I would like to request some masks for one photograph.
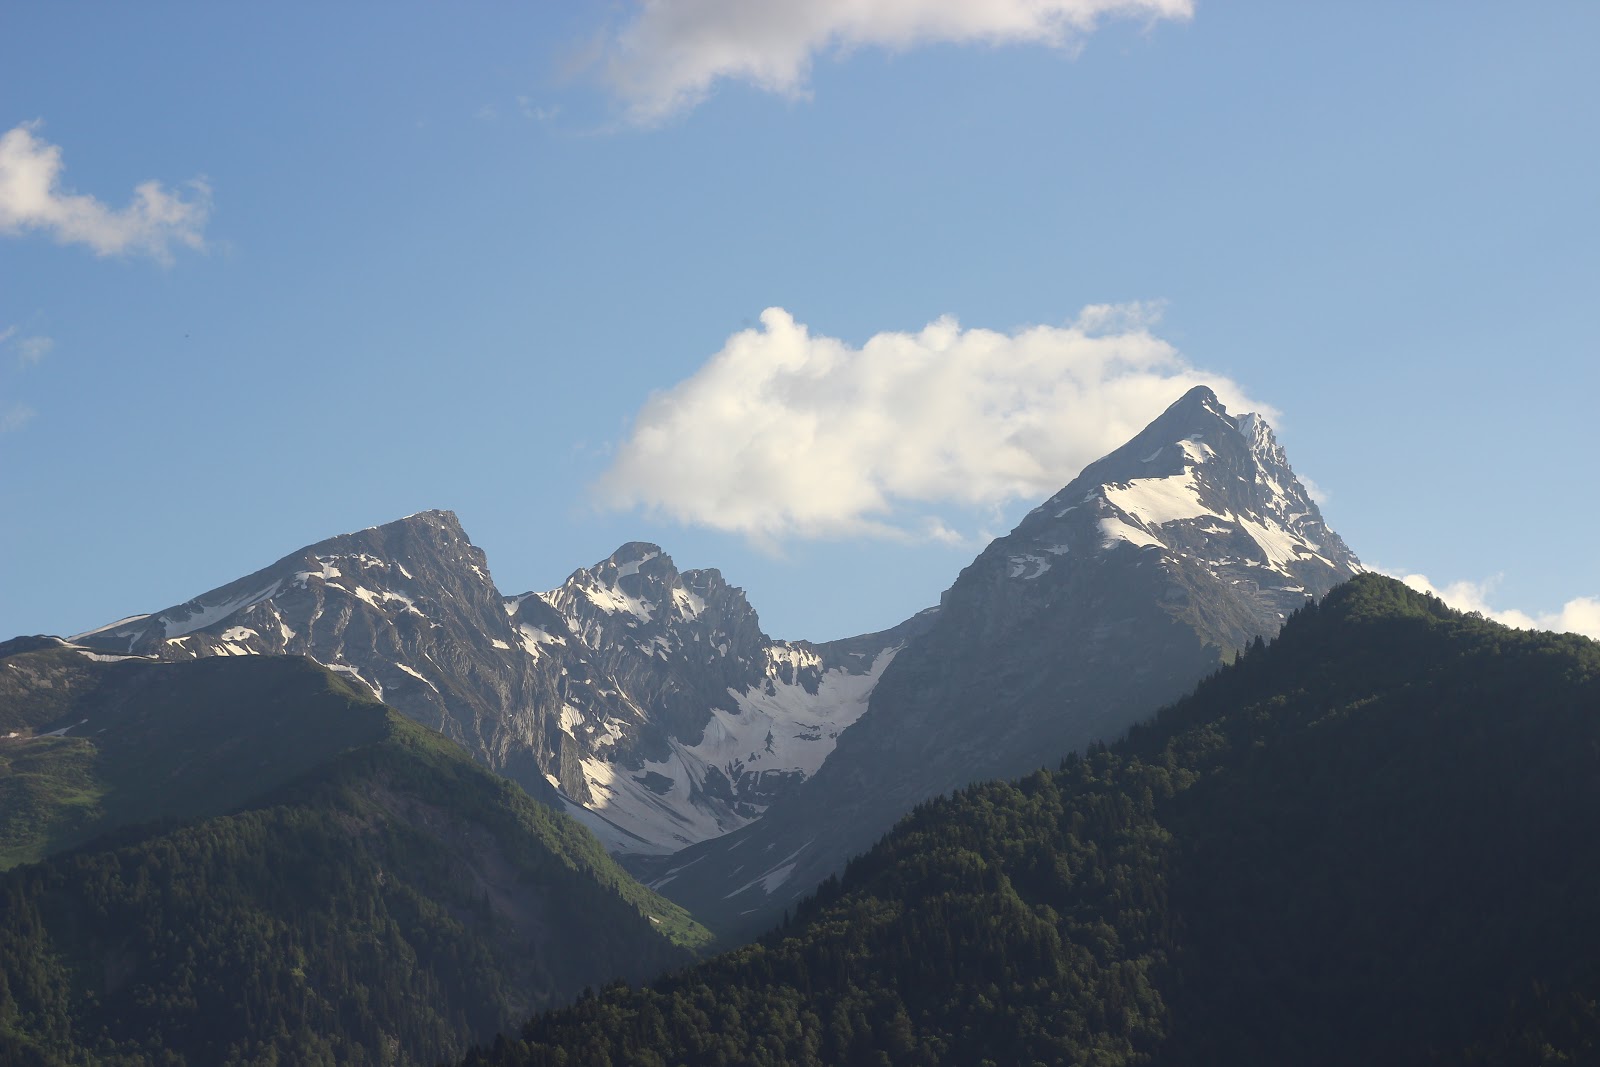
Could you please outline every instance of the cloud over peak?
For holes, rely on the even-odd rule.
[[[18,125],[0,136],[0,234],[14,235],[29,231],[47,232],[59,242],[86,244],[101,256],[135,253],[147,255],[161,262],[170,261],[173,245],[199,250],[204,247],[203,229],[210,215],[210,187],[200,178],[187,183],[187,195],[171,192],[154,180],[136,185],[131,203],[118,211],[93,197],[64,190],[59,183],[63,168],[61,148],[37,137],[38,121]]]
[[[1151,20],[1192,18],[1194,0],[821,0],[644,0],[638,14],[611,40],[605,73],[611,85],[627,102],[633,121],[649,124],[702,101],[720,79],[740,79],[772,93],[803,94],[814,57],[821,52],[871,46],[900,50],[934,43],[1031,44],[1072,48],[1107,16]]]
[[[923,540],[958,540],[943,512],[981,510],[1051,495],[1089,463],[1125,442],[1188,388],[1208,383],[1231,405],[1252,406],[1233,382],[1191,368],[1170,345],[1150,333],[1150,305],[1094,306],[1068,326],[1029,326],[1010,333],[964,328],[953,318],[940,318],[917,332],[879,332],[859,347],[812,332],[781,307],[762,312],[760,328],[737,332],[694,375],[646,401],[596,489],[606,507],[639,508],[682,522],[741,534],[769,547],[793,538],[868,536]]]

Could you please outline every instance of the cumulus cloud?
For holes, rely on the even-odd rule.
[[[189,181],[186,194],[170,192],[158,181],[146,181],[135,187],[132,201],[125,208],[113,209],[92,196],[75,193],[59,186],[63,168],[61,148],[37,137],[38,121],[17,126],[0,136],[0,234],[13,235],[34,231],[50,234],[59,242],[86,244],[99,255],[144,254],[163,262],[170,261],[173,245],[199,250],[204,247],[203,230],[210,214],[210,189],[202,179]]]
[[[1491,606],[1488,599],[1498,581],[1494,578],[1484,582],[1458,581],[1437,588],[1424,574],[1395,575],[1412,588],[1438,597],[1451,607],[1463,611],[1474,611],[1511,627],[1574,633],[1600,640],[1600,598],[1581,597],[1570,600],[1555,612],[1535,615],[1516,609],[1498,609]]]
[[[940,511],[985,509],[1053,494],[1090,462],[1124,443],[1189,388],[1208,383],[1233,410],[1270,410],[1250,403],[1235,383],[1190,367],[1174,348],[1149,332],[1154,311],[1150,305],[1091,306],[1068,326],[1030,326],[1011,333],[962,328],[953,318],[941,318],[915,333],[883,332],[858,347],[810,331],[780,307],[764,311],[760,328],[738,332],[691,377],[647,400],[595,489],[603,503],[617,509],[640,508],[681,522],[735,532],[770,547],[790,538],[870,536],[939,541],[961,540]]]
[[[767,91],[793,96],[804,93],[813,59],[818,53],[871,46],[900,50],[934,43],[1031,44],[1072,49],[1106,17],[1131,17],[1148,21],[1191,18],[1194,0],[823,0],[643,0],[640,11],[610,40],[604,71],[612,87],[628,102],[631,118],[646,124],[701,102],[719,79],[740,79]]]

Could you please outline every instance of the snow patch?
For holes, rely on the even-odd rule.
[[[77,648],[73,651],[92,661],[109,663],[130,660],[144,660],[150,657],[132,655],[104,654],[84,648]]]
[[[357,668],[345,664],[335,663],[324,664],[329,670],[348,675],[370,688],[379,700],[383,700],[383,687],[374,680],[369,680],[364,677]]]
[[[1182,474],[1161,478],[1137,479],[1124,485],[1108,485],[1103,492],[1107,500],[1124,513],[1149,526],[1214,514],[1201,500],[1190,470]]]
[[[1118,518],[1110,517],[1099,521],[1103,547],[1111,547],[1118,541],[1125,541],[1141,547],[1165,547],[1164,543],[1145,531],[1130,525]]]
[[[1288,564],[1313,559],[1319,560],[1332,568],[1332,563],[1307,546],[1304,540],[1275,525],[1268,525],[1241,516],[1237,522],[1262,550],[1272,568],[1284,571]]]
[[[559,725],[561,729],[576,740],[577,738],[576,729],[583,724],[583,718],[579,710],[569,703],[564,703],[559,712]]]
[[[565,638],[550,633],[539,627],[521,622],[518,626],[522,646],[527,653],[535,659],[539,659],[542,654],[541,646],[547,644],[566,644]]]
[[[1178,443],[1190,464],[1202,464],[1215,457],[1215,450],[1197,437],[1183,440]]]
[[[724,896],[724,899],[730,899],[759,884],[765,894],[769,895],[788,879],[795,867],[797,859],[812,843],[813,839],[807,842],[761,876],[748,882]]]
[[[611,614],[620,613],[630,614],[642,622],[650,622],[655,607],[642,599],[623,592],[616,587],[590,583],[580,586],[578,591],[598,609]]]
[[[119,619],[114,622],[70,636],[67,640],[71,642],[76,642],[81,638],[98,634],[147,619],[151,617],[148,612]],[[117,636],[131,636],[127,634],[118,634]]]
[[[680,616],[685,619],[695,619],[705,610],[705,601],[699,595],[681,587],[673,589],[672,595],[674,604]]]
[[[403,663],[397,662],[394,665],[400,670],[429,686],[436,693],[440,692],[438,686],[432,681],[411,667]]]
[[[628,770],[592,757],[581,761],[592,798],[591,813],[603,826],[584,820],[615,852],[666,853],[729,832],[753,820],[749,806],[739,810],[707,793],[703,785],[713,770],[735,782],[745,775],[778,774],[812,776],[836,747],[838,735],[865,712],[872,690],[900,648],[880,651],[867,671],[855,674],[840,668],[820,672],[821,658],[808,648],[781,644],[768,648],[766,679],[745,692],[728,690],[738,710],[713,708],[700,741],[691,746],[674,741],[666,759],[645,762],[639,770]],[[809,693],[799,680],[808,670],[817,680],[817,692]],[[616,723],[607,722],[604,728],[621,736]]]
[[[1009,558],[1009,570],[1008,577],[1013,579],[1030,580],[1036,579],[1049,570],[1051,565],[1050,561],[1042,556],[1031,554],[1023,554]]]
[[[348,591],[369,605],[381,611],[387,611],[390,604],[395,603],[401,605],[401,611],[423,616],[422,612],[417,608],[413,599],[406,595],[388,590],[372,590],[360,585],[358,585]],[[345,588],[339,585],[334,588]]]
[[[276,594],[281,586],[281,581],[275,581],[265,589],[240,595],[213,605],[200,604],[189,614],[179,617],[171,617],[165,614],[161,615],[158,620],[164,627],[163,636],[169,640],[186,635],[220,621],[245,608],[269,599]]]
[[[617,565],[617,575],[618,579],[638,573],[641,565],[660,556],[660,551],[652,551],[645,554],[638,559],[627,563]]]

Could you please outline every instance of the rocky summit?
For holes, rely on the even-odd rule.
[[[634,864],[664,892],[727,930],[753,929],[805,894],[920,802],[973,781],[1024,774],[1101,739],[1111,739],[1189,689],[1257,637],[1275,635],[1286,614],[1362,570],[1358,561],[1323,518],[1261,416],[1229,415],[1210,388],[1189,391],[1130,442],[1094,464],[982,552],[947,591],[927,633],[898,655],[872,694],[868,709],[819,772],[771,808],[761,822],[661,861]]]
[[[580,818],[615,852],[665,853],[745,825],[822,764],[842,731],[864,712],[869,692],[899,649],[932,620],[923,615],[887,632],[827,644],[775,641],[762,632],[755,609],[715,570],[679,571],[656,545],[631,543],[549,592],[503,597],[492,580],[486,559],[449,511],[431,511],[308,546],[255,573],[164,611],[126,619],[73,637],[74,642],[106,652],[171,660],[238,655],[304,655],[366,686],[394,708],[460,743],[481,762]]]

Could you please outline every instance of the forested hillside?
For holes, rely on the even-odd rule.
[[[565,1064],[1152,1064],[1557,1063],[1594,1061],[1600,941],[1600,835],[1600,646],[1578,637],[1519,632],[1453,611],[1386,578],[1365,574],[1293,616],[1270,648],[1258,645],[1127,739],[1017,782],[982,784],[922,806],[768,938],[643,987],[612,986],[468,1056],[473,1067]]]
[[[237,702],[248,705],[264,684],[279,706],[313,709],[362,727],[341,752],[232,813],[179,824],[125,826],[95,841],[0,876],[0,1062],[26,1064],[434,1064],[544,1007],[567,1002],[583,988],[623,975],[642,980],[690,958],[688,948],[709,936],[680,909],[645,890],[614,865],[587,831],[471,762],[464,752],[304,659],[280,658],[152,666],[150,670],[208,679],[204,691],[223,695],[222,674],[235,674]],[[152,796],[173,759],[147,767],[143,779],[83,738],[81,763],[136,798]],[[297,742],[291,735],[272,745],[246,734],[255,746],[248,768],[285,755]],[[151,712],[129,736],[157,736],[165,719],[144,703],[118,705]],[[174,708],[170,721],[192,723],[198,708]],[[120,794],[112,787],[98,802],[112,808]]]
[[[226,813],[351,748],[381,740],[388,732],[385,707],[354,692],[312,661],[295,656],[276,663],[256,657],[177,666],[133,658],[100,657],[50,638],[22,638],[0,644],[0,869],[42,858],[119,826],[156,820],[183,820]]]

